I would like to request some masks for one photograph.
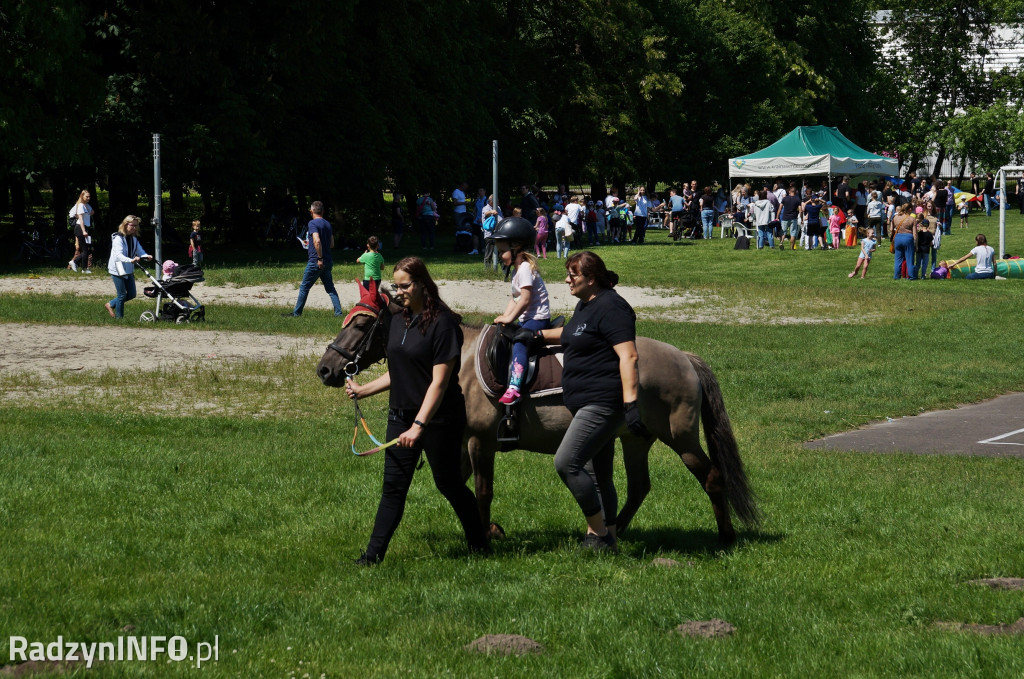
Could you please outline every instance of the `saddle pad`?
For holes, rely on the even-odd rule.
[[[562,393],[561,378],[563,353],[561,347],[546,347],[538,352],[536,377],[526,388],[523,395],[531,398],[548,396]],[[497,398],[505,392],[507,385],[504,381],[497,379],[488,364],[486,356],[487,348],[498,327],[491,325],[483,328],[474,347],[476,374],[481,386],[489,396]]]

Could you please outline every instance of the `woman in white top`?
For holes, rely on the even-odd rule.
[[[994,261],[993,263],[994,252],[993,248],[987,245],[987,237],[983,234],[977,234],[976,239],[977,245],[970,252],[947,266],[951,269],[973,256],[977,260],[974,268],[974,272],[967,275],[966,279],[991,279],[995,278]]]
[[[73,258],[68,264],[67,268],[73,271],[83,270],[87,274],[91,274],[92,254],[91,237],[88,230],[91,226],[91,220],[94,210],[89,203],[91,196],[88,190],[82,190],[75,204],[68,213],[69,220],[74,220],[75,254]]]
[[[136,286],[134,276],[134,264],[143,259],[154,259],[142,248],[137,236],[141,219],[133,215],[127,215],[118,228],[118,232],[112,235],[111,251],[108,263],[108,271],[113,281],[117,296],[104,305],[111,317],[123,318],[124,304],[136,297]]]

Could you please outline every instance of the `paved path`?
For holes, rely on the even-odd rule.
[[[806,448],[814,449],[880,453],[895,452],[922,454],[970,455],[1024,458],[1024,393],[1015,393],[998,397],[989,401],[950,410],[928,412],[920,415],[871,425],[859,430],[834,435],[804,444]]]

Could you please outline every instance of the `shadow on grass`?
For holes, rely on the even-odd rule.
[[[696,529],[688,530],[666,527],[656,527],[654,528],[631,528],[622,535],[623,541],[641,546],[646,553],[673,552],[713,555],[718,552],[724,551],[728,552],[746,544],[754,543],[763,544],[772,544],[784,540],[786,535],[754,531],[738,531],[736,542],[726,547],[719,543],[717,530]]]
[[[713,556],[720,552],[729,552],[738,547],[751,543],[772,544],[785,539],[785,535],[761,532],[741,531],[733,545],[724,547],[719,543],[717,531],[700,529],[687,530],[665,527],[644,529],[631,528],[621,537],[623,554],[639,560],[645,560],[660,553],[676,553],[695,555]],[[505,539],[493,541],[494,553],[500,557],[513,557],[517,555],[538,555],[561,551],[578,546],[583,537],[583,528],[579,530],[538,530],[508,531]],[[450,556],[461,555],[453,550]]]

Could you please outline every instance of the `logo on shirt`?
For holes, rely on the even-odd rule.
[[[586,323],[582,323],[574,330],[573,335],[574,337],[578,337],[582,335],[586,329],[587,325]]]

